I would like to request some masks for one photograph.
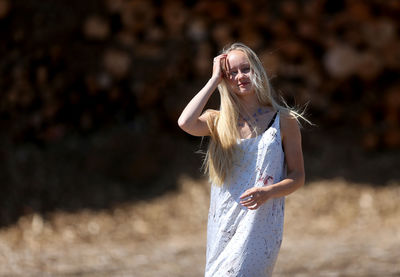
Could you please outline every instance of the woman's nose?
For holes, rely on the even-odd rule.
[[[245,75],[242,71],[238,71],[237,78],[238,79],[240,79],[244,77]]]

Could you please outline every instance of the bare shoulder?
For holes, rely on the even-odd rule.
[[[219,115],[219,111],[217,110],[211,109],[207,109],[207,111],[206,109],[200,117],[200,121],[201,120],[205,122],[209,120],[210,120],[214,121]]]
[[[283,141],[285,137],[291,137],[293,138],[300,137],[300,128],[298,120],[295,114],[290,111],[286,110],[281,110],[280,113],[280,123],[282,139]]]
[[[219,113],[219,110],[212,109],[208,109],[206,110],[205,110],[203,114],[207,114],[209,116],[214,116],[219,115],[220,111]]]

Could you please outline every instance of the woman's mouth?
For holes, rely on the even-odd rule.
[[[248,85],[250,83],[248,82],[242,82],[244,83],[240,83],[239,86],[240,87],[244,87]]]

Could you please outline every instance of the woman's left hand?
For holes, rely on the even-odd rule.
[[[254,187],[245,191],[240,197],[241,201],[240,200],[240,204],[246,207],[251,210],[254,210],[258,208],[267,201],[270,197],[268,187]]]

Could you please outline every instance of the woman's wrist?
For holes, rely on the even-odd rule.
[[[220,82],[220,77],[216,76],[212,76],[209,80],[210,83],[216,86],[218,86],[218,85]]]
[[[267,186],[261,187],[261,188],[265,195],[267,199],[274,198],[273,192],[273,188],[272,185]]]

